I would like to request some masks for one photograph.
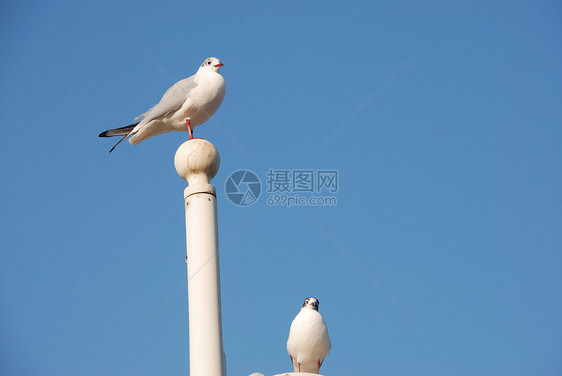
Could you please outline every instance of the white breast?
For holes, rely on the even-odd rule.
[[[191,117],[191,126],[193,128],[207,121],[219,108],[224,98],[226,86],[224,79],[220,74],[212,72],[202,72],[205,74],[200,74],[198,78],[198,86],[190,92],[190,97],[179,112]]]
[[[295,371],[298,371],[298,365],[300,362],[300,371],[318,373],[318,360],[321,364],[329,352],[331,345],[328,333],[327,327],[320,313],[311,309],[302,309],[292,322],[287,343],[287,351],[292,358]]]

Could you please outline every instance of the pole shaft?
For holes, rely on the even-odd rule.
[[[216,196],[208,192],[190,193],[186,192],[185,202],[186,214],[187,258],[188,288],[189,332],[190,376],[225,376],[225,366],[223,360],[222,325],[221,314],[217,215]]]

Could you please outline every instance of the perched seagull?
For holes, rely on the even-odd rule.
[[[189,131],[189,140],[193,138],[192,129],[208,120],[217,110],[222,103],[225,93],[225,82],[218,69],[223,65],[216,57],[208,57],[194,75],[178,82],[166,91],[159,103],[143,114],[135,118],[136,123],[120,128],[107,130],[101,133],[98,137],[124,136],[110,151],[114,150],[117,145],[130,136],[129,142],[134,145],[154,136],[171,131]]]
[[[331,347],[331,343],[329,337],[327,327],[322,316],[318,311],[319,301],[313,297],[309,297],[304,302],[300,311],[294,319],[291,325],[289,336],[287,343],[287,349],[294,367],[294,372],[307,372],[319,374],[319,370]]]

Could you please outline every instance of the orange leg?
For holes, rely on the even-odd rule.
[[[321,364],[320,360],[317,361],[318,369],[318,373],[319,375],[319,371]]]
[[[193,139],[193,135],[192,130],[190,124],[190,120],[188,119],[186,119],[186,123],[188,134],[189,132],[189,136],[188,140],[189,140]]]

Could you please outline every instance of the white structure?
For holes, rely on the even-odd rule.
[[[178,148],[174,161],[176,170],[181,177],[189,183],[184,192],[186,219],[188,293],[189,321],[189,344],[190,376],[226,376],[226,362],[223,350],[220,290],[216,192],[210,181],[218,172],[220,160],[217,150],[210,142],[200,139],[193,139],[185,142]]]

